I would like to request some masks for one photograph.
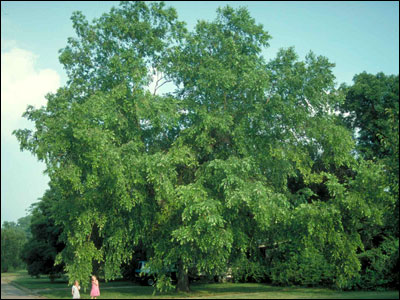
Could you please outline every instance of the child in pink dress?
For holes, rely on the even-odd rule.
[[[96,277],[96,276],[93,275],[92,278],[92,286],[90,294],[92,300],[94,296],[94,299],[97,299],[97,296],[100,296],[99,285],[99,283]]]

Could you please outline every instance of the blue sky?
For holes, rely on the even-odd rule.
[[[45,104],[44,94],[55,90],[66,83],[66,75],[58,61],[58,50],[66,46],[67,37],[75,36],[70,18],[73,11],[80,10],[91,20],[108,11],[113,6],[117,6],[119,2],[101,1],[1,1],[1,221],[14,221],[26,215],[26,209],[42,195],[47,187],[48,177],[43,175],[44,165],[28,152],[20,152],[17,140],[9,134],[14,128],[32,128],[32,124],[20,117],[28,104],[32,104],[38,107]],[[270,61],[279,49],[294,46],[301,60],[311,50],[318,55],[323,55],[336,64],[334,71],[338,84],[344,82],[351,84],[354,75],[361,72],[393,74],[399,74],[399,3],[395,1],[377,1],[299,2],[237,1],[233,2],[223,1],[169,1],[166,5],[176,7],[179,18],[187,23],[189,29],[193,28],[198,19],[213,20],[218,7],[228,4],[234,7],[246,6],[257,23],[261,23],[271,36],[270,45],[264,52],[264,57]]]

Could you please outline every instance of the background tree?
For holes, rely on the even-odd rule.
[[[344,118],[347,124],[354,132],[357,131],[357,141],[358,149],[366,159],[381,158],[395,155],[386,147],[382,147],[387,139],[387,143],[392,143],[393,152],[395,144],[392,140],[396,133],[396,124],[398,124],[399,100],[399,77],[394,75],[387,75],[380,73],[375,75],[364,72],[354,76],[352,86],[342,86],[346,93],[346,99],[340,107]]]
[[[340,107],[345,122],[355,135],[358,150],[365,159],[379,161],[384,164],[385,168],[388,172],[390,183],[390,191],[394,196],[398,196],[399,186],[399,80],[399,76],[387,75],[380,73],[373,75],[365,72],[354,76],[352,86],[341,86],[346,93],[346,99]],[[393,229],[398,237],[398,214],[397,216],[397,223],[393,224]]]
[[[353,86],[341,86],[346,94],[346,99],[340,107],[343,119],[349,128],[353,131],[357,145],[358,153],[365,159],[373,161],[382,165],[385,171],[385,191],[390,194],[393,200],[391,205],[384,209],[385,213],[382,217],[382,221],[361,231],[362,240],[365,247],[360,256],[362,267],[362,277],[360,285],[369,288],[379,286],[398,286],[399,279],[397,270],[399,265],[398,245],[399,241],[399,200],[398,196],[399,186],[399,76],[380,74],[373,75],[364,72],[353,77]]]
[[[23,247],[27,240],[26,233],[23,228],[21,228],[14,222],[10,222],[4,221],[1,230],[1,272],[7,272],[11,270],[14,270],[25,267],[21,257],[20,257],[23,251]],[[27,218],[21,218],[22,219],[21,223],[25,225],[24,221]]]
[[[30,223],[31,238],[26,243],[23,249],[22,257],[27,266],[28,274],[32,276],[38,276],[42,274],[50,275],[51,280],[63,273],[63,265],[54,266],[55,259],[56,255],[62,251],[65,246],[59,239],[62,232],[62,228],[56,225],[52,216],[54,215],[53,208],[54,204],[57,200],[57,193],[53,190],[47,190],[41,200],[31,206],[31,225]]]
[[[17,222],[16,226],[23,231],[24,231],[25,235],[26,235],[27,239],[31,238],[32,234],[31,236],[30,225],[31,225],[32,215],[29,213],[27,216],[19,218],[17,221]]]

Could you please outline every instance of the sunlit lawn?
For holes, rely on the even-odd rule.
[[[159,295],[153,295],[153,288],[149,287],[143,287],[139,286],[130,288],[114,288],[101,291],[101,299],[139,299],[162,298],[202,298],[225,299],[319,299],[323,298],[328,299],[398,299],[399,295],[397,291],[367,292],[343,292],[333,291],[326,289],[302,288],[277,288],[260,284],[201,284],[192,286],[192,293],[188,294],[182,293],[174,293]],[[40,294],[50,298],[71,298],[63,291],[54,291],[50,292],[44,292]],[[89,299],[89,291],[80,294],[82,299]]]
[[[238,299],[315,299],[319,298],[332,299],[399,299],[399,291],[360,291],[342,292],[328,289],[316,288],[278,287],[264,284],[250,283],[242,283],[202,284],[191,284],[191,294],[181,293],[153,294],[153,287],[142,286],[126,281],[115,281],[117,282],[100,283],[101,296],[98,299],[123,299],[176,298],[204,298],[225,299],[229,298]],[[26,271],[20,272],[12,273],[10,278],[14,278],[15,282],[27,288],[33,289],[43,296],[50,298],[67,299],[71,298],[70,286],[67,283],[57,279],[55,283],[51,283],[47,277],[37,278],[28,277]],[[81,293],[81,299],[89,299],[90,288],[87,288],[85,292],[82,286]]]

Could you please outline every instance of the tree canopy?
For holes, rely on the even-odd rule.
[[[199,21],[193,31],[188,31],[173,8],[166,8],[163,3],[121,2],[120,6],[89,23],[80,12],[73,13],[72,20],[78,38],[70,38],[66,47],[60,50],[60,60],[68,74],[68,83],[53,94],[47,94],[48,105],[40,108],[29,107],[23,116],[35,122],[35,130],[19,130],[15,132],[22,149],[29,150],[45,163],[53,191],[58,195],[54,204],[53,219],[63,230],[62,237],[65,247],[57,256],[56,263],[64,263],[69,280],[89,281],[94,262],[102,263],[106,281],[120,276],[120,266],[131,259],[136,246],[140,243],[146,250],[151,269],[157,270],[157,288],[163,290],[173,287],[166,271],[174,264],[178,270],[178,290],[189,290],[188,270],[192,268],[208,274],[221,274],[230,269],[240,277],[268,278],[277,283],[327,284],[342,288],[356,286],[361,265],[357,255],[363,248],[360,232],[382,222],[383,211],[393,206],[394,198],[384,191],[387,186],[381,165],[356,159],[353,153],[355,146],[351,133],[334,111],[345,99],[345,92],[335,89],[334,65],[327,58],[310,53],[301,61],[293,48],[280,50],[275,58],[267,63],[261,53],[267,46],[271,35],[249,15],[247,9],[219,8],[215,21]],[[176,86],[173,92],[161,94],[147,90],[153,74],[158,72],[163,76],[156,86],[169,82]]]

